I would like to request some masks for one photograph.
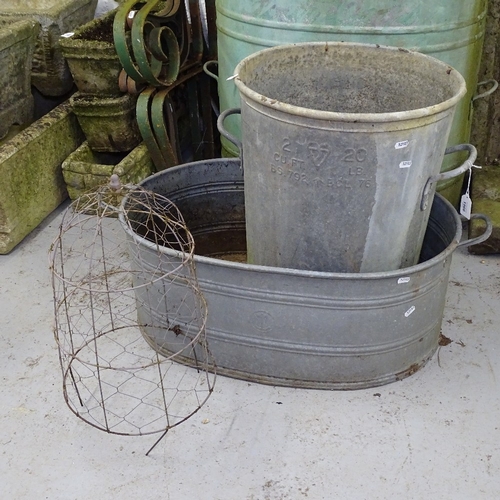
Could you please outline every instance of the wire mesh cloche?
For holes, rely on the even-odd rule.
[[[194,414],[205,402],[212,392],[215,380],[215,364],[207,346],[205,331],[207,312],[206,303],[199,289],[194,266],[194,240],[176,206],[163,196],[132,186],[121,186],[117,178],[112,178],[110,184],[73,202],[64,213],[57,237],[50,250],[55,312],[55,333],[62,369],[64,398],[70,409],[79,417],[93,426],[113,434],[130,435],[162,434],[157,442],[172,428]]]

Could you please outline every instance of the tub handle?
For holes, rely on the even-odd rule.
[[[488,239],[491,236],[493,227],[491,220],[487,215],[481,214],[472,214],[470,219],[480,219],[484,221],[486,225],[485,232],[484,230],[483,234],[477,237],[460,242],[457,246],[460,247],[468,247],[472,245],[481,243]]]
[[[473,102],[478,99],[484,98],[490,95],[496,91],[499,85],[498,81],[494,79],[490,79],[478,83],[477,86],[478,87],[482,86],[491,85],[491,88],[482,93],[478,94],[472,98]]]
[[[460,144],[446,148],[445,155],[454,153],[460,151],[469,151],[469,158],[457,168],[431,176],[427,181],[424,187],[420,207],[423,212],[429,205],[429,198],[431,190],[434,184],[440,181],[451,179],[460,175],[471,169],[477,157],[477,149],[471,144]]]
[[[210,70],[209,67],[211,65],[216,65],[218,68],[218,61],[216,60],[212,60],[205,62],[205,64],[203,66],[203,71],[209,76],[218,82],[219,79],[217,75]]]
[[[217,120],[217,127],[221,135],[224,137],[238,148],[240,153],[240,158],[242,158],[242,142],[237,138],[228,132],[224,127],[224,122],[227,117],[234,114],[241,114],[241,108],[231,108],[221,112]]]

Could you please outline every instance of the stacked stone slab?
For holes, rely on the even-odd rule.
[[[34,229],[56,208],[68,197],[61,171],[61,165],[64,159],[82,143],[83,135],[74,114],[70,110],[69,103],[65,102],[41,118],[0,146],[0,254],[7,254]]]
[[[58,43],[60,35],[77,27],[93,19],[97,4],[97,0],[40,0],[34,2],[23,0],[9,0],[0,3],[0,22],[4,22],[24,19],[35,20],[40,26],[35,48],[32,67],[32,84],[43,94],[47,96],[61,96],[70,91],[73,85],[72,78]]]
[[[40,26],[34,20],[8,21],[0,20],[0,65],[2,69],[0,73],[0,139],[4,138],[13,124],[22,126],[32,121],[34,112],[34,101],[31,92],[30,70],[32,62],[35,42]]]

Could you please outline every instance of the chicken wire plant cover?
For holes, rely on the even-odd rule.
[[[198,287],[193,259],[194,241],[178,209],[166,198],[133,186],[122,187],[113,179],[114,183],[75,200],[64,213],[57,237],[49,251],[55,311],[55,334],[62,372],[64,399],[73,413],[91,425],[112,434],[127,435],[161,434],[149,453],[171,428],[181,423],[198,411],[212,393],[215,380],[215,363],[208,349],[205,334],[207,312],[206,303]],[[134,241],[127,239],[122,225],[128,226],[156,251],[156,263],[142,261],[142,255]],[[144,339],[150,329],[163,332],[171,354],[165,357],[151,347]],[[126,215],[117,207],[125,194],[131,202]],[[179,363],[186,356],[196,359],[195,369]],[[147,324],[139,319],[137,310],[147,311]],[[166,254],[165,249],[174,250],[175,258]]]

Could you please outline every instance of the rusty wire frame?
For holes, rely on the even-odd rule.
[[[215,381],[215,363],[207,345],[205,331],[207,312],[206,303],[199,289],[193,260],[194,240],[176,206],[163,196],[135,187],[124,187],[102,188],[73,202],[63,215],[58,235],[49,252],[55,313],[55,333],[62,373],[64,399],[73,413],[91,425],[112,434],[125,435],[139,435],[162,434],[146,454],[152,450],[171,428],[181,423],[198,411],[212,393]]]

